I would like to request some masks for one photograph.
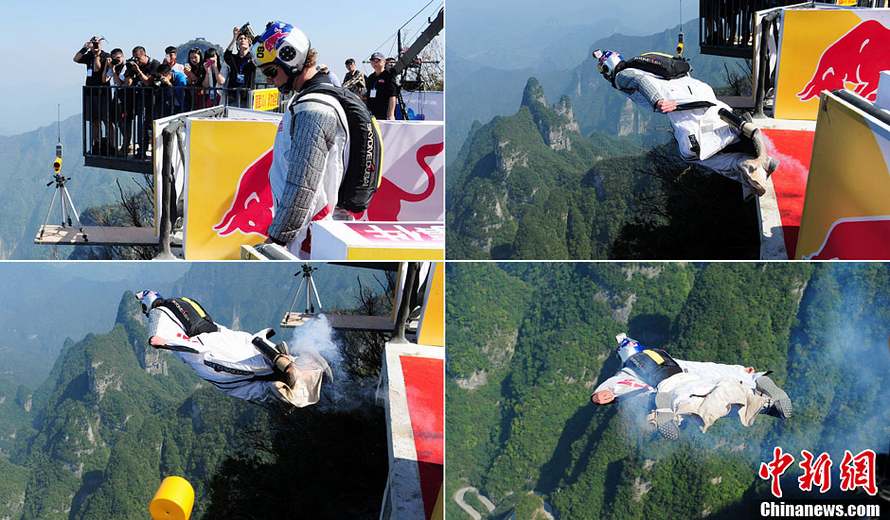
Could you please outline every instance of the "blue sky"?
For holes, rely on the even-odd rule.
[[[275,6],[264,6],[251,2],[226,0],[183,2],[120,1],[112,2],[65,2],[57,0],[0,0],[0,17],[3,21],[7,50],[0,55],[0,115],[0,135],[15,135],[55,122],[57,102],[61,104],[63,118],[80,112],[80,87],[83,83],[85,67],[72,62],[73,55],[92,34],[100,34],[107,39],[105,50],[120,46],[127,54],[135,45],[144,45],[151,56],[160,60],[167,45],[177,45],[198,36],[224,46],[231,40],[231,28],[249,21],[259,33],[267,21],[281,19],[296,25],[305,31],[320,54],[320,60],[342,77],[346,58],[366,59],[374,51],[378,50],[388,55],[395,52],[395,31],[430,0],[391,0],[372,2],[354,0],[305,2],[273,2]],[[425,27],[427,16],[433,16],[444,0],[435,0],[405,30],[409,42]]]

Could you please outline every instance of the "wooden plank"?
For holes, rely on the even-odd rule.
[[[340,315],[335,314],[327,316],[332,328],[340,330],[359,330],[385,332],[391,332],[395,326],[393,319],[389,316]]]
[[[734,109],[753,109],[755,106],[755,100],[753,96],[717,96],[718,100],[722,101]]]
[[[392,318],[388,316],[374,316],[358,315],[336,314],[325,314],[333,329],[340,330],[356,330],[382,332],[391,332],[394,328],[394,322]],[[307,314],[296,312],[287,312],[279,325],[285,328],[291,328],[304,325],[308,321],[316,317],[318,315]]]
[[[63,227],[59,225],[43,225],[35,238],[33,243],[44,245],[158,245],[159,239],[155,234],[154,228],[148,227],[85,226],[82,234],[77,227]]]

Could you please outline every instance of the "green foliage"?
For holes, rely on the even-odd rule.
[[[67,340],[46,381],[34,392],[0,383],[0,396],[11,394],[0,406],[0,418],[14,413],[4,405],[33,401],[33,413],[0,425],[0,429],[20,427],[16,442],[10,445],[14,479],[0,489],[0,516],[9,512],[14,519],[145,519],[147,504],[163,477],[177,474],[189,480],[197,492],[193,518],[281,517],[294,510],[315,511],[320,519],[343,514],[366,517],[378,510],[386,479],[387,455],[383,407],[373,407],[363,391],[355,390],[355,408],[346,411],[306,409],[287,413],[275,406],[263,407],[227,396],[195,376],[190,368],[168,351],[155,351],[148,346],[145,318],[131,291],[121,295],[114,328],[105,334],[89,334],[80,341]],[[218,264],[195,264],[170,294],[186,294],[199,300],[217,321],[236,328],[255,331],[277,323],[292,301],[294,264],[258,264],[244,270]],[[358,303],[358,282],[365,286],[364,298],[378,298],[383,288],[376,283],[380,272],[325,265],[314,277],[327,310],[353,312]],[[343,339],[345,360],[339,377],[352,378],[357,387],[367,387],[379,371],[379,355],[359,338]],[[351,359],[350,354],[367,350],[368,359]],[[351,473],[341,471],[346,466],[356,469]],[[389,309],[381,303],[379,312]]]
[[[486,125],[476,126],[449,170],[448,213],[449,240],[448,257],[458,259],[596,259],[617,258],[640,259],[665,258],[756,258],[759,253],[759,232],[754,201],[742,202],[739,184],[682,161],[674,144],[651,146],[664,138],[643,140],[638,137],[617,137],[596,133],[582,137],[572,116],[571,104],[566,97],[553,107],[547,105],[542,88],[535,78],[529,78],[520,110],[512,116],[495,118]],[[649,140],[649,149],[640,145]]]
[[[841,456],[844,449],[885,451],[890,413],[882,404],[881,391],[890,381],[886,326],[890,316],[890,269],[881,264],[775,264],[771,263],[657,264],[507,264],[496,267],[525,285],[514,351],[492,381],[478,388],[468,388],[454,371],[447,374],[447,498],[459,487],[474,486],[495,502],[499,511],[528,511],[527,493],[533,491],[565,518],[678,518],[751,516],[750,508],[770,493],[755,473],[775,445],[798,455],[801,449]],[[648,433],[640,424],[649,406],[646,399],[632,399],[606,407],[591,406],[588,399],[595,385],[617,371],[613,335],[623,330],[647,344],[666,347],[676,358],[744,365],[771,371],[794,401],[795,417],[785,421],[762,415],[747,429],[731,416],[716,422],[706,434],[691,426],[684,428],[679,442],[669,444]],[[500,278],[491,265],[455,264],[449,270],[448,303],[470,301],[480,280]],[[498,354],[490,350],[480,358],[467,352],[478,348],[480,338],[465,333],[449,336],[449,352],[461,357],[463,374],[472,373],[474,360],[485,362]],[[461,322],[463,331],[477,330],[496,313],[450,304],[448,320]],[[794,466],[782,488],[792,494],[800,472]],[[512,299],[504,292],[499,308],[513,310]]]
[[[28,479],[28,469],[11,463],[4,457],[0,456],[0,488],[0,516],[7,518],[18,518],[21,513],[25,497],[25,491]]]

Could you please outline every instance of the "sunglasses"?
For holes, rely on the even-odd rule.
[[[267,78],[271,78],[276,76],[278,72],[278,67],[276,66],[269,66],[261,68],[262,72]]]

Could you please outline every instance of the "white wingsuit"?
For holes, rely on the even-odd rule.
[[[731,113],[731,108],[717,98],[711,86],[687,74],[669,80],[650,72],[631,67],[621,68],[623,61],[617,52],[599,50],[594,52],[594,57],[599,59],[599,68],[615,88],[625,94],[636,104],[653,111],[661,100],[677,102],[678,108],[667,113],[680,154],[685,161],[699,164],[726,177],[741,183],[746,190],[752,190],[759,195],[763,194],[767,177],[778,165],[762,149],[749,153],[730,151],[728,147],[740,142],[740,129],[726,122],[720,115],[721,109]],[[762,147],[762,143],[757,135],[757,144]]]
[[[701,429],[704,433],[717,419],[729,415],[733,409],[737,409],[740,422],[746,427],[752,425],[760,412],[788,419],[793,414],[790,397],[767,376],[768,372],[757,372],[739,365],[730,365],[707,362],[697,362],[674,359],[664,350],[644,346],[623,333],[616,336],[618,347],[616,353],[622,361],[622,368],[613,376],[598,385],[593,395],[608,389],[617,398],[639,395],[654,394],[655,408],[646,419],[664,438],[675,440],[679,435],[679,426],[686,419],[694,415],[701,423]]]
[[[598,385],[595,391],[611,390],[618,399],[644,393],[666,392],[671,394],[671,411],[680,418],[690,415],[697,415],[702,423],[701,429],[704,433],[716,420],[729,414],[734,404],[739,406],[738,413],[740,422],[745,426],[750,426],[759,414],[768,404],[768,399],[756,392],[755,380],[767,372],[749,372],[742,365],[730,365],[707,362],[697,362],[674,359],[684,371],[661,381],[657,388],[649,385],[631,368],[623,367],[614,375]]]
[[[260,352],[252,343],[254,335],[245,332],[232,330],[218,324],[218,331],[188,337],[183,326],[174,314],[162,306],[156,306],[149,311],[149,342],[154,337],[162,338],[165,347],[194,370],[197,375],[232,397],[260,403],[283,401],[297,407],[303,407],[317,403],[320,397],[321,385],[324,374],[331,372],[327,362],[320,356],[308,354],[299,356],[294,360],[298,375],[296,384],[291,388],[279,379],[270,360]]]

